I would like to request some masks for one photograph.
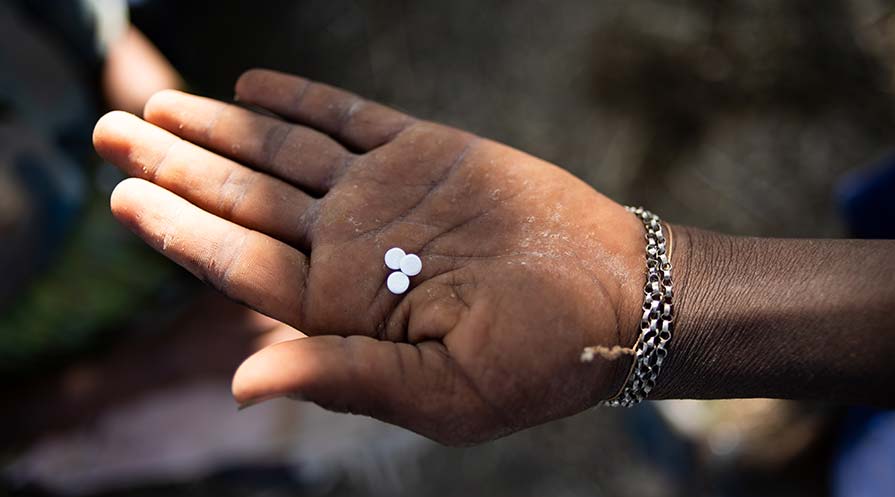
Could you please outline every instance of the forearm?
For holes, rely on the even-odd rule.
[[[717,398],[772,397],[894,405],[893,384],[895,380],[895,328],[892,318],[895,296],[891,257],[895,242],[859,240],[806,240],[733,237],[685,227],[675,227],[676,332],[668,359],[651,398]]]

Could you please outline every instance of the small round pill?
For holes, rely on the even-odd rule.
[[[384,260],[387,267],[391,269],[396,270],[400,269],[400,265],[401,261],[405,256],[405,251],[400,248],[395,247],[390,249],[385,253]]]
[[[398,270],[389,275],[387,279],[387,288],[394,294],[399,295],[404,293],[409,287],[410,282],[408,276]]]
[[[406,254],[400,261],[400,270],[408,276],[414,276],[420,273],[422,268],[422,263],[420,258],[415,254]]]

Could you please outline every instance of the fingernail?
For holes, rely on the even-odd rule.
[[[293,392],[284,395],[278,394],[273,394],[250,399],[238,405],[238,412],[261,403],[279,398],[286,398],[297,401],[309,401],[304,395],[299,392]]]
[[[257,397],[257,398],[250,399],[238,405],[238,412],[261,403],[278,398],[283,396],[279,394],[272,394],[270,395]]]

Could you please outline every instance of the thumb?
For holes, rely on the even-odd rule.
[[[327,335],[303,338],[276,343],[261,350],[244,361],[233,376],[232,391],[241,408],[274,398],[287,396],[311,401],[331,410],[369,415],[417,431],[423,430],[451,399],[446,399],[444,386],[450,375],[457,374],[443,345],[436,342],[426,342],[418,345],[381,341],[365,336],[341,336]]]

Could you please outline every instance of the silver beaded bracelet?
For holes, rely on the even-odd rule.
[[[666,239],[660,219],[654,214],[640,207],[625,207],[628,211],[634,213],[642,222],[646,230],[646,258],[647,280],[645,287],[639,338],[634,347],[634,361],[621,391],[615,396],[605,401],[603,404],[614,407],[630,407],[644,400],[653,389],[664,359],[667,355],[667,347],[673,335],[674,320],[672,276],[672,266],[666,244]]]

